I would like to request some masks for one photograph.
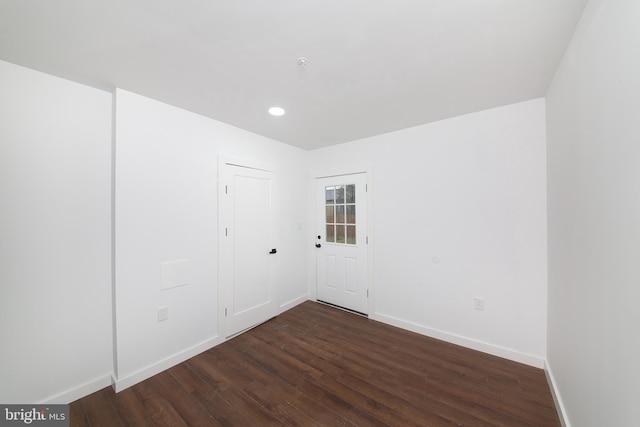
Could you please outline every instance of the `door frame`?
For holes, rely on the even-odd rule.
[[[374,192],[373,183],[373,168],[370,166],[362,166],[364,167],[339,169],[327,169],[313,172],[309,177],[308,192],[309,196],[308,198],[310,208],[308,218],[311,232],[309,236],[308,245],[308,257],[309,273],[308,277],[309,289],[309,298],[314,301],[317,301],[317,275],[316,250],[315,245],[317,242],[317,209],[319,209],[316,195],[317,187],[316,188],[317,179],[343,176],[357,174],[366,174],[366,181],[367,189],[366,194],[367,216],[367,228],[366,232],[368,240],[367,249],[367,278],[368,300],[368,317],[373,318],[375,314],[374,246],[375,242],[373,220],[373,196]]]
[[[220,154],[218,157],[218,171],[217,175],[218,183],[218,189],[217,230],[218,234],[217,255],[217,287],[218,309],[218,327],[217,329],[218,337],[225,341],[231,337],[227,337],[226,330],[226,324],[225,307],[223,279],[227,269],[222,261],[221,256],[224,252],[224,245],[225,225],[224,218],[226,206],[223,201],[223,196],[225,193],[225,175],[227,171],[227,166],[232,166],[258,170],[269,172],[273,174],[275,179],[275,172],[272,167],[256,161]],[[275,283],[273,285],[274,300],[276,301],[276,307],[279,307],[279,296],[278,289]],[[273,202],[273,190],[271,196]]]

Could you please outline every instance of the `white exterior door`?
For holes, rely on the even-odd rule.
[[[276,315],[277,303],[272,277],[272,266],[276,251],[272,244],[272,213],[271,198],[273,173],[268,171],[232,165],[225,163],[220,190],[221,194],[220,261],[221,294],[224,310],[225,336],[229,337],[267,320]]]
[[[316,287],[317,299],[364,314],[368,314],[367,247],[367,218],[366,173],[354,174],[316,179],[317,205],[316,274]]]

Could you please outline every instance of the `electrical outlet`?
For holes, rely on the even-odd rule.
[[[484,311],[485,307],[485,302],[484,298],[479,297],[475,297],[474,300],[474,308],[475,310]]]
[[[157,314],[158,322],[164,321],[168,319],[168,307],[160,307],[159,309],[158,307]]]

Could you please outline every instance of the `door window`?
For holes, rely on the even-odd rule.
[[[356,188],[355,184],[347,184],[347,185],[325,186],[325,213],[326,235],[326,242],[331,243],[354,245],[356,244]]]

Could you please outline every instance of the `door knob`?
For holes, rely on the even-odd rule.
[[[315,244],[316,249],[317,248],[320,248],[321,246],[321,244],[317,243],[319,244]]]
[[[277,249],[273,248],[269,253],[270,254],[275,254],[277,253]]]

